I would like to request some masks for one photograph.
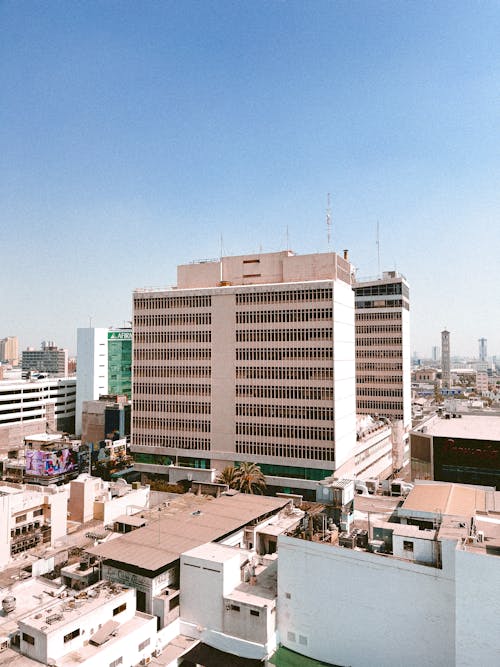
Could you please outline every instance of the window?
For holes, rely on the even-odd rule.
[[[123,659],[124,658],[120,657],[109,663],[109,667],[117,667],[123,663]]]
[[[25,633],[22,633],[22,640],[27,643],[33,645],[34,645],[35,641],[34,637],[29,635]]]
[[[258,617],[260,616],[260,612],[256,610],[251,609],[250,611],[250,615]]]
[[[404,551],[413,554],[414,548],[414,543],[411,541],[404,540],[403,543],[403,547]]]
[[[64,643],[66,643],[70,641],[74,638],[80,635],[80,629],[78,628],[69,633],[64,636]]]
[[[236,611],[239,612],[240,610],[240,606],[231,604],[231,609],[232,611]]]
[[[138,649],[140,651],[141,651],[147,647],[150,643],[150,639],[148,638],[139,644]]]
[[[113,610],[113,616],[115,616],[124,611],[125,610],[127,606],[126,603],[124,603],[114,609]]]
[[[27,520],[27,516],[28,515],[24,514],[16,517],[16,523],[21,523]]]

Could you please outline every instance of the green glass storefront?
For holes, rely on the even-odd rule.
[[[126,395],[129,399],[131,396],[131,375],[132,353],[132,335],[131,331],[108,331],[108,393],[115,394]]]

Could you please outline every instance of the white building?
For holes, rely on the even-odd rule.
[[[76,408],[76,421],[75,432],[80,435],[82,431],[82,418],[83,402],[98,400],[101,395],[125,393],[130,399],[131,371],[131,328],[91,328],[77,329],[77,385]]]
[[[310,541],[292,536],[280,536],[278,541],[279,557],[278,588],[278,628],[280,641],[285,647],[314,659],[345,666],[404,664],[410,667],[452,665],[458,667],[500,664],[500,645],[498,632],[500,573],[500,494],[475,487],[430,483],[415,486],[398,512],[400,523],[373,520],[374,506],[368,517],[368,548],[346,548],[330,542],[329,538],[322,541]]]
[[[286,252],[226,257],[219,260],[179,266],[176,289],[134,291],[134,397],[131,451],[148,456],[152,465],[170,460],[179,465],[219,469],[243,460],[260,464],[270,487],[312,489],[315,481],[342,469],[342,475],[353,471],[356,436],[355,408],[354,307],[350,262],[332,253],[299,256]]]
[[[10,379],[0,380],[0,403],[2,407],[0,414],[0,451],[6,451],[22,447],[24,437],[50,430],[54,431],[58,430],[72,433],[74,429],[76,385],[76,378],[45,378],[33,380]]]
[[[12,562],[12,557],[33,547],[44,544],[54,546],[67,534],[67,491],[62,487],[44,487],[32,485],[10,484],[5,482],[0,484],[0,569]]]
[[[103,581],[75,595],[66,593],[47,602],[43,608],[38,608],[31,614],[19,620],[20,650],[22,654],[40,662],[60,666],[77,664],[86,667],[101,667],[105,665],[138,665],[145,660],[149,661],[156,645],[156,618],[136,611],[134,589]]]

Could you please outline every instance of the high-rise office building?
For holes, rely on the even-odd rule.
[[[131,377],[132,333],[131,328],[79,328],[77,332],[77,386],[76,409],[76,433],[80,435],[82,427],[82,410],[84,401],[98,400],[101,395],[120,394],[131,396]]]
[[[19,345],[17,336],[9,336],[0,340],[0,362],[7,363],[17,367],[19,360]]]
[[[440,347],[438,346],[433,346],[432,349],[432,360],[433,362],[437,362],[440,358]]]
[[[479,361],[482,362],[486,362],[487,360],[487,339],[485,338],[481,338],[478,340],[479,348]]]
[[[44,341],[39,350],[27,349],[22,352],[22,371],[37,371],[41,373],[47,373],[53,376],[67,377],[68,373],[68,351],[57,347],[52,341],[46,342]]]
[[[375,414],[399,423],[401,428],[394,429],[406,444],[411,426],[411,361],[410,342],[409,285],[405,278],[396,271],[383,272],[382,278],[371,280],[358,281],[354,283],[356,330],[356,377],[357,411],[362,414]]]
[[[308,488],[311,482],[335,473],[351,475],[354,469],[354,451],[356,444],[354,336],[354,296],[351,284],[351,264],[334,253],[295,256],[290,250],[281,252],[230,257],[178,267],[178,281],[176,289],[134,291],[134,334],[132,448],[140,461],[222,469],[227,465],[245,461],[259,463],[270,486],[284,488]]]
[[[441,358],[442,372],[442,383],[444,388],[450,388],[451,384],[451,368],[450,345],[450,332],[445,329],[441,333],[441,342],[442,354]]]

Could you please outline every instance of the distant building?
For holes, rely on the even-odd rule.
[[[79,328],[77,332],[77,388],[76,411],[76,433],[80,434],[82,429],[82,417],[83,401],[89,401],[98,400],[101,395],[123,394],[130,398],[131,392],[132,328]]]
[[[487,339],[485,338],[481,338],[478,340],[479,348],[479,361],[482,362],[486,362],[487,360]]]
[[[476,374],[476,389],[479,394],[484,394],[488,392],[489,388],[489,379],[488,372],[483,370],[478,370]]]
[[[0,362],[10,364],[13,366],[17,366],[19,361],[19,345],[17,336],[9,336],[0,340]]]
[[[432,348],[432,352],[431,357],[433,362],[438,362],[440,358],[441,351],[439,346],[433,346]]]
[[[115,437],[126,438],[130,437],[131,415],[131,403],[127,401],[126,396],[101,396],[99,400],[93,401],[84,401],[82,413],[82,442],[87,443],[97,443],[102,440]]]
[[[67,377],[68,373],[68,353],[67,349],[59,349],[52,341],[46,342],[44,341],[39,350],[27,349],[22,352],[22,369],[24,372],[29,371],[35,371],[53,376]]]
[[[441,357],[442,373],[442,384],[444,388],[450,388],[451,384],[451,369],[450,346],[450,332],[445,329],[441,333],[441,343],[442,353]]]
[[[467,415],[460,412],[447,412],[439,416],[435,416],[419,425],[410,435],[411,453],[411,477],[431,480],[493,486],[500,490],[500,417],[493,415],[482,416],[478,415]]]

